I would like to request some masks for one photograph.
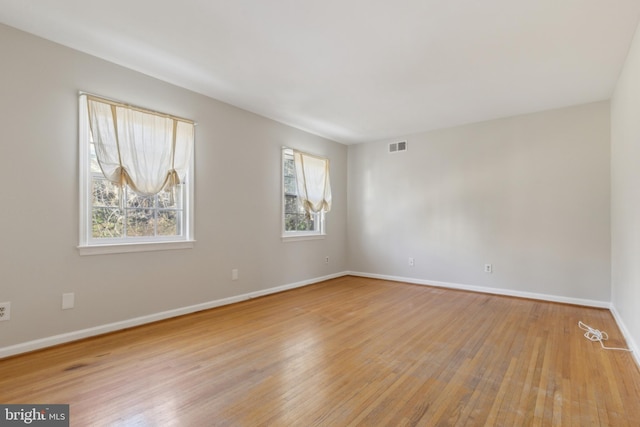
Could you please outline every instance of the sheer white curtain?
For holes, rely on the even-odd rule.
[[[308,213],[330,212],[332,200],[331,192],[329,170],[329,161],[330,160],[294,150],[294,159],[298,192],[298,198]]]
[[[126,185],[138,194],[144,196],[156,194],[163,190],[169,191],[184,180],[192,153],[194,140],[194,123],[189,121],[87,95],[87,100],[90,128],[92,133],[98,161],[104,175],[110,181],[121,187]]]

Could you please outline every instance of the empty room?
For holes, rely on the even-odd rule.
[[[0,166],[2,236],[0,240],[0,425],[145,426],[387,426],[640,425],[640,4],[637,0],[483,1],[209,1],[201,0],[124,2],[0,0]]]

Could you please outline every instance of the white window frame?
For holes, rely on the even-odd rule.
[[[140,252],[179,249],[189,249],[194,247],[194,155],[191,156],[190,164],[185,181],[185,188],[182,193],[184,198],[183,209],[183,233],[179,236],[157,236],[143,237],[105,238],[97,239],[92,237],[92,181],[94,174],[91,170],[90,131],[86,95],[82,91],[79,95],[79,232],[79,243],[78,248],[80,255],[94,255],[116,253]]]
[[[310,214],[314,217],[314,224],[316,224],[316,229],[311,231],[307,230],[297,230],[289,231],[285,230],[286,216],[286,202],[285,179],[285,156],[289,155],[293,157],[293,148],[283,146],[281,150],[281,203],[282,207],[281,220],[281,226],[282,240],[286,241],[309,240],[324,239],[326,235],[326,216],[324,212],[314,213]]]

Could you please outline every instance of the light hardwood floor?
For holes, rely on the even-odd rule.
[[[458,425],[481,426],[555,425],[580,426],[640,426],[640,373],[630,353],[602,350],[598,344],[585,339],[577,325],[580,320],[609,334],[609,345],[626,346],[609,311],[604,310],[352,277],[344,277],[314,285],[11,358],[0,360],[0,403],[70,403],[71,426],[133,425],[140,426],[345,426]]]

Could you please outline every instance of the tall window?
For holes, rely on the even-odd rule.
[[[191,247],[193,238],[193,160],[194,124],[190,121],[89,95],[83,94],[80,98],[80,205],[80,249],[83,254],[181,248]]]
[[[308,236],[320,236],[325,234],[325,213],[329,211],[331,206],[331,195],[328,171],[328,160],[295,151],[289,148],[282,148],[283,179],[283,237]]]

